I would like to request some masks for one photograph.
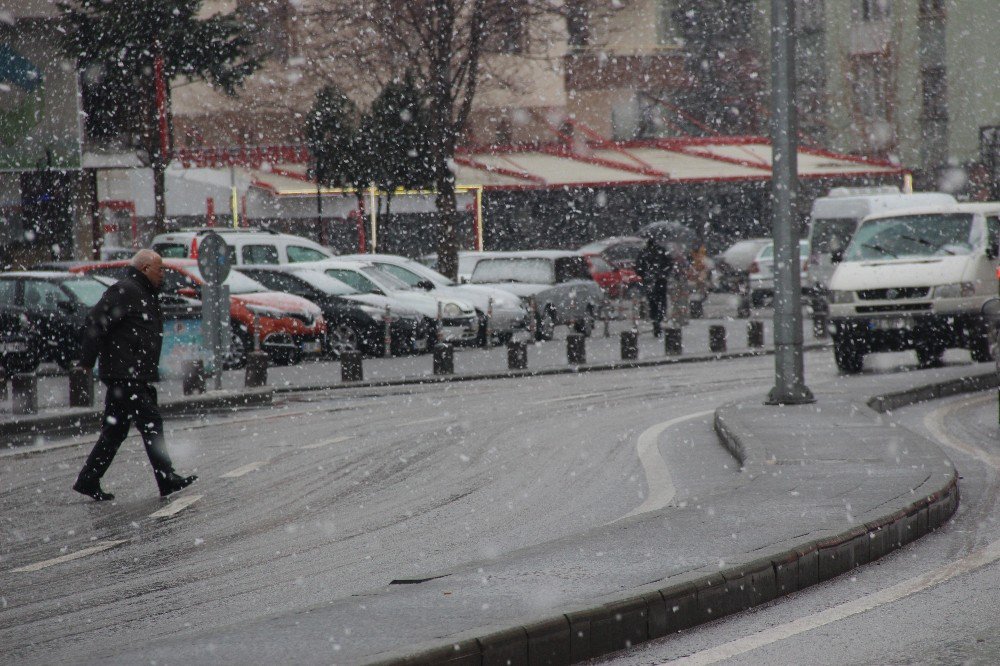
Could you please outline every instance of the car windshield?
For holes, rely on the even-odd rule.
[[[774,244],[769,244],[761,249],[758,258],[765,260],[773,260],[774,250]],[[803,239],[800,243],[799,253],[800,251],[800,257],[805,257],[808,252],[808,242]]]
[[[972,215],[959,213],[930,213],[881,218],[864,222],[858,230],[845,253],[845,260],[850,261],[912,257],[962,255],[969,254],[981,240],[974,225]]]
[[[552,261],[540,258],[496,258],[480,260],[473,271],[471,279],[472,283],[520,283],[551,284],[555,281]]]
[[[392,275],[408,284],[409,286],[414,287],[420,282],[430,282],[436,286],[452,286],[454,283],[444,276],[435,271],[415,262],[408,262],[403,265],[399,265],[381,262],[376,262],[376,265],[379,269]]]
[[[342,281],[319,271],[309,270],[295,271],[295,275],[315,288],[325,293],[340,296],[353,295],[361,292]]]
[[[66,280],[61,284],[69,291],[82,303],[86,306],[91,307],[97,304],[101,297],[107,289],[107,285],[94,279],[88,278]]]
[[[411,289],[410,285],[397,277],[375,266],[367,266],[360,269],[363,274],[378,285],[382,290],[397,291],[407,291]]]
[[[239,294],[256,293],[268,291],[268,289],[258,282],[235,270],[231,270],[224,284],[228,286],[231,294]],[[185,268],[201,282],[206,282],[196,266],[190,266]]]

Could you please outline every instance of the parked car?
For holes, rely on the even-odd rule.
[[[37,348],[34,352],[38,362],[53,361],[67,369],[80,355],[79,333],[89,311],[100,299],[107,286],[91,278],[67,272],[37,271],[0,272],[0,305],[17,307],[28,321],[36,336]]]
[[[458,267],[457,274],[457,280],[461,285],[469,282],[472,273],[477,263],[482,259],[503,254],[502,252],[494,251],[459,251],[457,254]],[[419,258],[418,261],[428,267],[436,271],[438,270],[437,254],[433,253]]]
[[[839,370],[849,373],[861,371],[865,354],[915,349],[920,366],[939,365],[943,352],[950,347],[968,348],[974,361],[981,362],[992,359],[989,324],[982,311],[983,304],[996,293],[1000,251],[1000,203],[986,204],[962,204],[889,212],[867,217],[858,228],[842,257],[834,255],[837,266],[829,282],[830,312],[835,358]]]
[[[774,243],[769,243],[760,249],[756,257],[749,267],[750,297],[752,305],[758,307],[774,296]],[[802,293],[808,296],[811,292],[809,274],[808,241],[801,239],[799,247],[800,278]]]
[[[327,325],[325,353],[338,358],[344,352],[359,351],[372,356],[380,356],[384,354],[386,305],[389,306],[391,353],[397,355],[427,350],[429,331],[422,316],[416,311],[394,303],[387,297],[362,294],[345,283],[314,269],[304,269],[296,265],[282,266],[239,266],[239,271],[270,289],[296,295],[313,302],[321,308]]]
[[[234,265],[282,264],[321,260],[333,256],[329,250],[310,240],[299,236],[254,228],[243,228],[206,227],[158,235],[152,240],[151,248],[165,258],[197,258],[199,243],[208,232],[214,232],[221,236],[230,248],[230,256]]]
[[[633,268],[638,255],[645,243],[645,239],[635,236],[614,236],[590,242],[577,249],[583,255],[599,254],[614,265],[629,268]]]
[[[261,349],[267,352],[273,362],[281,364],[297,364],[305,355],[320,355],[326,331],[326,326],[320,308],[306,299],[296,296],[268,290],[261,284],[236,271],[231,271],[225,283],[230,289],[230,309],[231,327],[230,350],[225,364],[230,367],[240,367],[245,363],[247,353],[253,349],[255,339],[259,337]],[[164,279],[160,293],[200,299],[204,281],[194,260],[184,259],[164,259]],[[92,263],[74,268],[74,272],[121,278],[125,275],[129,261]]]
[[[23,309],[16,306],[0,303],[0,371],[8,376],[15,373],[33,372],[40,364],[39,351],[45,346],[34,325]]]
[[[479,320],[479,345],[484,346],[491,341],[486,340],[487,322],[487,312],[491,312],[489,329],[502,341],[509,340],[515,331],[526,326],[527,312],[518,297],[506,290],[471,284],[458,284],[437,272],[413,260],[396,255],[378,254],[341,255],[340,259],[370,262],[416,289],[423,289],[436,295],[452,297],[472,304]]]
[[[721,291],[731,293],[738,293],[748,283],[750,266],[756,258],[761,249],[772,242],[770,238],[744,239],[736,242],[715,258],[715,276],[714,281],[717,288]]]
[[[345,283],[362,293],[391,297],[403,306],[421,312],[435,339],[439,336],[446,341],[454,343],[474,343],[478,338],[478,320],[474,307],[467,302],[443,295],[439,296],[420,290],[413,289],[406,283],[371,263],[357,260],[332,259],[301,265],[320,271]],[[440,328],[437,322],[440,304],[441,316]]]
[[[512,291],[525,302],[533,305],[536,322],[536,337],[545,340],[552,339],[555,327],[561,324],[573,325],[577,331],[588,335],[592,332],[598,310],[605,294],[591,275],[585,258],[576,251],[541,250],[522,252],[511,252],[483,259],[477,264],[471,278],[471,284],[487,285]]]
[[[627,266],[610,263],[601,253],[583,253],[592,277],[610,298],[625,298],[634,293],[638,294],[641,289],[641,280],[632,265]]]

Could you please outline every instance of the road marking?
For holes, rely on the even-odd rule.
[[[127,541],[122,540],[112,540],[98,543],[93,546],[62,556],[13,569],[12,572],[33,572],[84,557],[113,548]]]
[[[939,408],[927,414],[924,419],[924,425],[939,442],[953,449],[974,457],[995,470],[1000,470],[1000,456],[983,450],[964,442],[957,440],[948,434],[943,419],[950,414],[961,409],[976,406],[997,399],[991,395],[986,395],[974,400],[962,400]]]
[[[641,433],[637,442],[637,454],[645,472],[648,495],[642,504],[624,517],[628,517],[663,508],[674,498],[675,490],[669,470],[658,449],[658,440],[660,435],[669,428],[680,423],[713,414],[715,410],[707,410],[668,420],[653,426]]]
[[[306,450],[321,448],[330,445],[354,439],[354,436],[340,436],[327,440],[302,446],[301,449]]]
[[[256,461],[229,471],[221,475],[220,478],[237,478],[259,469],[267,463],[267,461]]]
[[[672,664],[701,665],[713,664],[751,651],[902,599],[1000,560],[1000,539],[961,559],[922,575],[900,582],[893,586],[806,617],[771,628],[767,630],[698,652],[683,658],[668,662]],[[974,400],[962,400],[939,408],[924,416],[924,426],[944,445],[967,454],[996,469],[1000,469],[1000,461],[998,457],[965,442],[957,440],[945,432],[944,418],[953,412],[994,400],[993,396],[988,395]]]
[[[450,416],[436,416],[438,417],[433,417],[419,420],[409,421],[408,424],[411,425],[415,425],[435,422],[443,420],[450,419]]]
[[[824,626],[899,600],[935,586],[1000,560],[1000,539],[961,559],[917,577],[906,580],[885,589],[839,605],[815,614],[765,630],[761,632],[686,656],[669,664],[700,665],[713,664]]]
[[[552,403],[597,397],[601,397],[606,396],[606,393],[587,393],[585,394],[580,394],[561,397],[537,401],[536,404],[548,404]]]
[[[172,502],[167,506],[149,515],[150,518],[160,518],[172,516],[201,499],[204,495],[190,495],[176,500]]]

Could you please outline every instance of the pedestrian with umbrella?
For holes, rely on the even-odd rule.
[[[667,249],[649,237],[646,244],[637,256],[636,265],[636,272],[643,284],[647,299],[655,337],[660,337],[662,323],[666,311],[668,288],[675,267],[673,258]]]

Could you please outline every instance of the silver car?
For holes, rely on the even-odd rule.
[[[584,256],[575,251],[540,250],[534,251],[497,253],[478,262],[471,276],[470,284],[499,288],[512,292],[534,311],[537,339],[547,340],[553,338],[555,325],[571,325],[579,332],[589,335],[593,329],[597,313],[604,298],[604,292],[593,279]]]

